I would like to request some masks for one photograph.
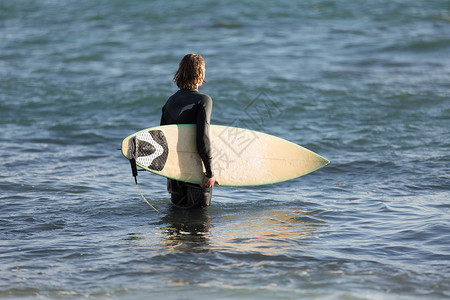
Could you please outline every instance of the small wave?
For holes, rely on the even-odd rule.
[[[441,51],[445,51],[449,50],[450,46],[450,39],[440,39],[436,40],[416,40],[402,43],[397,41],[396,44],[391,45],[379,50],[385,52],[394,52],[398,51],[407,52],[420,52]]]

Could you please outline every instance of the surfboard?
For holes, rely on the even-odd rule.
[[[318,169],[329,163],[327,159],[301,146],[278,137],[260,132],[241,128],[226,126],[210,125],[210,134],[213,160],[212,169],[221,186],[254,186],[281,182],[305,175]],[[128,159],[134,158],[138,166],[153,173],[172,179],[198,184],[203,180],[204,166],[198,154],[195,140],[196,134],[196,125],[184,124],[161,126],[145,129],[130,135],[122,141],[122,154]]]

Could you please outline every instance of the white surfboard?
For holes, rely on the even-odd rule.
[[[210,125],[213,161],[212,170],[222,186],[249,186],[271,184],[288,180],[310,173],[328,164],[328,160],[305,148],[280,138],[260,132],[239,128],[226,126]],[[122,153],[128,159],[134,157],[138,166],[153,173],[172,179],[199,184],[203,178],[204,166],[198,154],[195,140],[196,134],[196,125],[168,125],[155,127],[143,130],[126,137],[122,142]]]

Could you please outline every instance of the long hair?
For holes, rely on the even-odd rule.
[[[191,53],[184,56],[180,62],[178,70],[175,74],[173,79],[177,86],[181,89],[195,89],[200,82],[202,82],[205,76],[204,72],[204,68],[205,64],[204,60],[201,55]]]

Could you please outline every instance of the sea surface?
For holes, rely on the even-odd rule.
[[[231,0],[227,1],[135,0],[0,0],[0,299],[418,299],[450,299],[450,2],[446,0],[302,0]],[[163,177],[141,171],[138,177],[140,190],[161,213],[155,212],[140,196],[132,178],[129,164],[119,150],[122,139],[133,132],[159,124],[161,108],[169,96],[177,90],[172,78],[182,56],[193,51],[206,59],[206,81],[200,89],[214,100],[212,124],[239,126],[278,136],[301,145],[331,160],[329,165],[303,177],[277,184],[255,187],[215,187],[211,206],[200,211],[172,210]]]

